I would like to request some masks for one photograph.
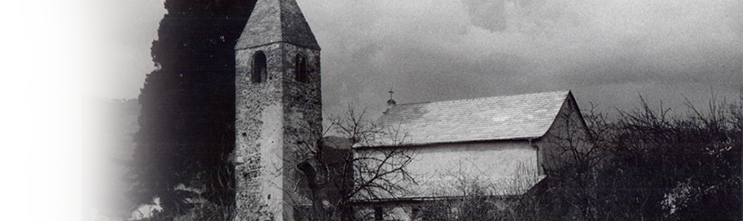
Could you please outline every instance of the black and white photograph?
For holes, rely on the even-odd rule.
[[[161,0],[83,0],[61,13],[74,18],[82,34],[70,37],[82,45],[82,62],[76,87],[32,74],[22,85],[60,85],[70,89],[49,91],[21,101],[39,104],[31,114],[43,118],[61,118],[43,113],[60,104],[49,101],[68,90],[80,101],[81,154],[72,153],[81,172],[73,187],[81,193],[81,220],[100,221],[163,220],[297,221],[356,220],[437,221],[518,220],[743,220],[743,0]],[[12,32],[27,45],[36,45],[34,50],[21,49],[17,56],[32,58],[33,62],[21,65],[53,75],[60,53],[47,54],[46,44],[56,44],[64,54],[69,49],[54,39],[78,29],[58,33],[56,16],[30,16],[48,25],[32,33]],[[54,183],[60,176],[48,165],[21,175],[40,178],[32,187],[55,193]],[[51,140],[60,129],[25,123],[36,134],[24,141]],[[29,163],[36,164],[61,152],[36,151]],[[33,204],[44,199],[22,197]]]

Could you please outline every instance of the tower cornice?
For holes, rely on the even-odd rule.
[[[279,41],[277,42],[271,42],[259,45],[252,46],[248,47],[239,48],[235,47],[234,51],[241,50],[258,48],[269,45],[276,44],[284,43],[292,45],[299,47],[303,47],[312,49],[320,51],[321,50],[318,46],[318,48],[311,48],[303,45],[299,45],[291,42]]]

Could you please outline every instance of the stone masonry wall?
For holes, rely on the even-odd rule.
[[[267,165],[276,163],[275,158],[279,158],[278,154],[283,154],[278,145],[283,141],[279,132],[283,126],[283,117],[281,103],[282,89],[279,77],[283,75],[283,69],[280,62],[281,52],[279,45],[269,45],[260,47],[236,51],[236,147],[235,151],[236,199],[236,220],[262,220],[271,219],[277,211],[273,211],[268,204],[272,201],[280,200],[280,195],[272,195],[273,199],[268,199],[269,189],[280,189],[281,181],[276,182],[276,177],[268,176]],[[267,58],[268,79],[263,83],[251,83],[253,56],[257,51],[263,51]],[[272,180],[273,186],[266,184]],[[268,141],[266,136],[273,136]],[[274,151],[269,155],[268,150]]]
[[[320,54],[318,50],[308,49],[285,43],[275,43],[236,51],[236,144],[235,155],[236,189],[236,220],[293,220],[293,206],[306,203],[306,197],[297,194],[298,179],[302,178],[295,166],[309,157],[305,149],[315,144],[314,139],[319,139],[322,130],[320,80]],[[252,83],[250,78],[254,54],[259,51],[265,52],[267,59],[268,78],[264,83]],[[295,56],[301,52],[307,59],[309,78],[308,82],[296,82],[295,77]]]
[[[306,178],[297,168],[298,164],[305,161],[311,161],[310,149],[313,149],[321,137],[322,129],[322,119],[320,65],[320,52],[316,50],[298,47],[291,44],[284,44],[284,63],[287,67],[283,80],[283,98],[285,118],[284,139],[284,162],[285,168],[284,187],[293,191],[285,191],[284,217],[297,217],[293,213],[295,207],[309,207],[311,203],[309,193],[305,182],[299,182]],[[295,64],[297,53],[306,57],[308,78],[306,82],[298,82],[295,77],[296,71]]]

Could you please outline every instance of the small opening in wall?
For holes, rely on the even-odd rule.
[[[270,200],[271,199],[271,195],[269,195],[271,194],[267,195],[267,199]]]
[[[245,137],[247,136],[247,133],[242,133],[242,136]]]
[[[298,54],[296,55],[295,64],[295,80],[299,82],[305,83],[308,82],[307,69],[307,64],[306,59],[302,54]]]
[[[261,83],[266,81],[267,77],[267,59],[265,53],[261,51],[257,51],[253,57],[253,63],[251,79],[253,83]]]
[[[377,220],[383,220],[383,211],[382,207],[374,207],[374,219]]]

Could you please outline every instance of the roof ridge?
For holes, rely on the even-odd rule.
[[[423,104],[436,103],[456,102],[461,101],[467,101],[482,100],[492,98],[505,98],[510,97],[525,96],[541,94],[563,93],[567,94],[570,93],[570,90],[558,90],[558,91],[536,92],[537,93],[515,94],[507,95],[491,96],[483,97],[467,98],[451,100],[435,101],[416,102],[410,103],[399,104],[396,106],[411,105]]]

